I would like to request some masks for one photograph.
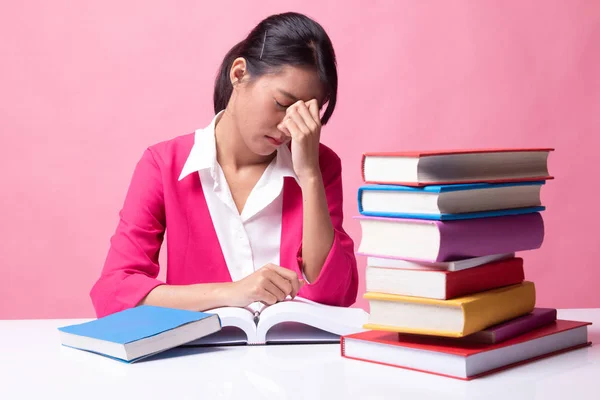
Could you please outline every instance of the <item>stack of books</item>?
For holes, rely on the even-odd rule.
[[[540,248],[544,237],[543,207],[540,194],[542,187],[549,178],[547,160],[552,149],[483,149],[441,152],[401,153],[366,153],[362,159],[363,185],[358,191],[359,219],[363,233],[358,254],[367,257],[366,298],[371,306],[367,332],[345,336],[342,340],[342,353],[345,357],[385,364],[463,379],[471,379],[528,361],[588,345],[586,322],[556,320],[556,309],[536,308],[535,284],[525,279],[523,260],[515,253]]]

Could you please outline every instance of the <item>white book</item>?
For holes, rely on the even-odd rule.
[[[362,160],[363,180],[368,183],[421,185],[484,182],[513,181],[544,180],[550,178],[547,163],[549,152],[554,150],[550,148],[532,148],[516,149],[486,149],[410,152],[380,152],[364,153]]]
[[[292,300],[288,299],[270,306],[258,305],[254,304],[248,307],[224,307],[206,311],[208,313],[215,313],[219,315],[222,326],[221,331],[187,344],[190,345],[232,345],[237,344],[260,345],[272,343],[338,343],[341,336],[364,331],[363,326],[368,321],[368,313],[359,308],[351,308],[323,305],[304,298],[298,297]]]
[[[367,257],[367,266],[371,267],[404,269],[425,270],[435,270],[458,271],[483,265],[496,261],[512,258],[514,258],[515,253],[505,253],[503,254],[499,254],[479,257],[447,262],[426,262],[389,258],[370,256]]]

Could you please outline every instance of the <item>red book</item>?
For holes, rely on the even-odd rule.
[[[501,343],[491,344],[484,344],[453,340],[437,337],[403,334],[375,331],[369,331],[341,337],[341,355],[346,358],[375,363],[465,380],[469,380],[497,372],[536,360],[590,345],[587,328],[591,323],[565,320],[558,320],[550,324]]]
[[[373,292],[440,299],[444,300],[520,283],[524,280],[523,258],[510,258],[459,271],[433,270],[420,270],[396,268],[385,268],[368,266],[366,272],[366,292]]]
[[[548,172],[547,159],[551,148],[516,148],[512,149],[470,149],[439,151],[409,152],[368,152],[363,154],[362,161],[362,176],[364,183],[395,184],[410,186],[419,186],[464,183],[473,183],[482,182],[493,183],[504,182],[537,181],[552,179]]]

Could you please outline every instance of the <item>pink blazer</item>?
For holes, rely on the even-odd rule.
[[[194,142],[194,134],[188,134],[150,147],[145,151],[134,172],[120,216],[120,221],[110,243],[110,248],[100,277],[91,290],[90,294],[97,316],[100,317],[135,306],[155,287],[164,283],[156,279],[159,272],[159,251],[167,228],[168,230],[166,283],[176,285],[219,282],[232,282],[207,206],[198,174],[191,174],[178,182],[178,178]],[[353,241],[343,229],[341,162],[338,156],[324,144],[320,146],[320,163],[330,215],[335,231],[334,242],[318,278],[300,290],[299,295],[320,303],[343,306],[350,306],[356,301],[358,277]],[[285,178],[283,193],[282,228],[280,256],[280,265],[294,271],[301,277],[302,219],[302,198],[301,189],[293,178]]]

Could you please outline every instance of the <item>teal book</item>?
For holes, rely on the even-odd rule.
[[[62,345],[99,354],[129,363],[190,342],[221,330],[221,322],[217,314],[213,314],[146,305],[142,305],[87,322],[58,328]]]
[[[521,182],[491,184],[485,183],[445,185],[435,185],[415,188],[406,186],[392,185],[364,185],[359,188],[358,195],[358,205],[359,211],[363,216],[447,221],[527,214],[544,211],[545,207],[541,205],[540,193],[543,181]]]

